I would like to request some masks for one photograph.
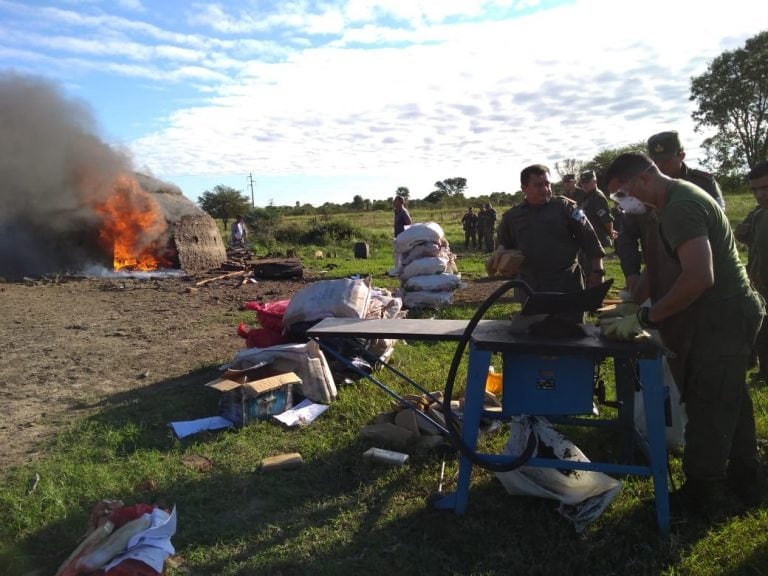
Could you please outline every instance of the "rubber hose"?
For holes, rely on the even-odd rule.
[[[502,285],[489,296],[481,305],[475,313],[462,334],[452,360],[446,382],[443,403],[443,408],[446,419],[446,425],[452,442],[466,458],[476,465],[495,472],[504,472],[513,470],[525,464],[532,456],[537,446],[536,435],[530,432],[525,450],[518,456],[508,461],[495,462],[487,460],[466,444],[461,435],[456,417],[451,409],[451,401],[456,374],[464,352],[474,330],[486,311],[505,293],[511,288],[517,287],[525,290],[530,297],[531,289],[523,280],[511,280]]]

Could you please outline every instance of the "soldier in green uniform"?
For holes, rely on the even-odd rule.
[[[504,213],[498,228],[498,244],[507,249],[520,249],[525,257],[520,273],[520,278],[528,283],[534,291],[571,292],[584,289],[584,280],[577,256],[580,249],[589,256],[592,273],[587,280],[588,287],[602,283],[605,272],[602,265],[604,252],[592,227],[585,215],[574,202],[563,196],[553,196],[549,177],[550,171],[545,165],[536,164],[521,170],[521,184],[524,200]]]
[[[752,168],[748,175],[750,186],[756,198],[757,206],[748,214],[747,219],[738,226],[739,233],[736,238],[747,244],[749,248],[747,269],[753,285],[761,294],[764,298],[768,298],[768,217],[768,174],[768,161],[763,161]],[[765,322],[758,335],[754,352],[759,368],[759,376],[764,380],[768,380],[768,322]]]
[[[478,221],[478,217],[473,211],[472,207],[470,206],[462,217],[461,221],[465,236],[465,249],[469,249],[471,246],[474,250],[478,248],[477,235]]]
[[[494,241],[497,216],[496,212],[490,203],[484,203],[483,218],[478,220],[478,226],[483,228],[482,236],[483,242],[480,249],[484,248],[485,252],[492,252],[494,249]]]
[[[701,170],[689,168],[684,162],[685,154],[678,133],[674,131],[666,131],[651,136],[647,142],[648,153],[661,172],[671,178],[677,178],[690,181],[712,196],[721,207],[725,208],[724,198],[718,184],[712,175]],[[657,246],[648,245],[647,232],[655,227],[655,223],[648,224],[649,217],[652,221],[654,215],[650,212],[645,215],[627,215],[622,218],[621,232],[616,239],[615,248],[620,260],[622,270],[627,282],[627,287],[631,290],[639,281],[644,257],[654,251],[658,252],[652,256],[659,260],[669,258],[663,250],[659,251]],[[668,262],[666,267],[673,267],[674,263]]]
[[[577,186],[575,174],[565,174],[562,180],[564,190],[563,195],[578,204],[584,199],[584,191]]]
[[[484,205],[481,205],[477,213],[477,243],[480,250],[484,245],[485,240],[484,238],[485,228],[483,223],[486,217]]]
[[[760,504],[762,494],[752,402],[746,384],[746,373],[750,351],[765,313],[764,301],[751,287],[747,273],[739,258],[733,233],[722,209],[710,195],[691,183],[665,176],[647,155],[633,153],[618,155],[605,175],[613,197],[627,212],[635,212],[639,206],[651,207],[659,213],[659,238],[679,263],[679,271],[668,291],[634,314],[625,317],[620,321],[646,328],[658,327],[665,341],[667,323],[681,314],[687,314],[686,330],[687,348],[680,377],[676,381],[687,410],[683,464],[685,483],[673,499],[673,506],[679,505],[692,514],[710,513],[727,499],[728,487],[749,506]],[[642,280],[634,293],[637,303],[644,302],[648,293],[647,281]],[[655,263],[647,262],[646,266],[652,273]]]
[[[596,173],[592,170],[588,170],[581,173],[578,183],[583,191],[583,198],[579,205],[590,222],[604,250],[612,245],[614,236],[613,219],[607,199],[597,185]],[[583,253],[580,256],[580,263],[587,277],[591,274],[589,257]]]

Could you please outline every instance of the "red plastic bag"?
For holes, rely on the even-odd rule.
[[[291,299],[282,300],[265,303],[254,301],[246,302],[245,308],[256,311],[258,321],[261,327],[282,333],[283,329],[283,317],[286,309]]]
[[[288,339],[280,332],[264,328],[253,328],[248,334],[246,340],[246,346],[249,348],[267,348],[281,344],[287,343]]]

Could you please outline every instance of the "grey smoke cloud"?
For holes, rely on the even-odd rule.
[[[95,206],[106,201],[114,192],[114,183],[120,174],[133,175],[131,159],[123,152],[114,149],[98,138],[92,113],[85,103],[65,98],[55,85],[46,80],[0,71],[0,276],[10,278],[53,272],[76,272],[91,264],[111,265],[111,256],[97,250],[96,236],[102,217],[95,210]],[[136,177],[143,188],[169,200],[162,202],[166,218],[173,219],[196,210],[193,204],[177,202],[183,197],[177,187],[146,176]],[[158,241],[156,237],[142,239],[148,243]]]

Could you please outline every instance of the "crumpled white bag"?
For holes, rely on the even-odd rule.
[[[543,497],[560,501],[558,512],[572,521],[577,532],[582,532],[587,525],[597,519],[618,493],[621,487],[621,482],[601,472],[580,470],[565,470],[526,466],[507,472],[497,472],[496,475],[509,494]],[[591,462],[578,447],[553,428],[545,418],[530,416],[512,417],[510,425],[511,433],[504,450],[505,454],[518,455],[523,452],[528,442],[529,434],[535,434],[538,442],[533,458],[545,451],[548,458],[552,453],[557,459],[582,462]]]

